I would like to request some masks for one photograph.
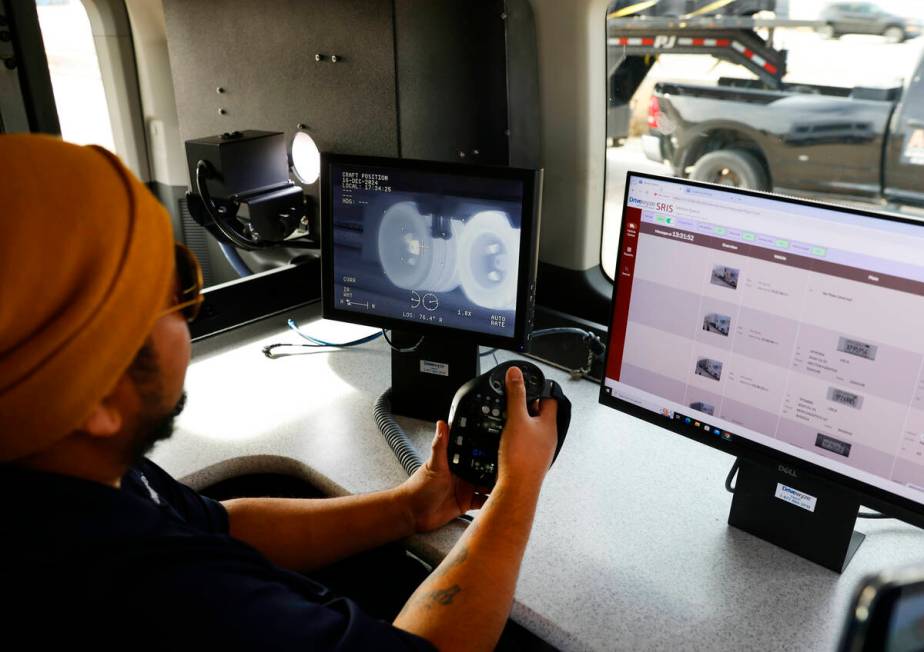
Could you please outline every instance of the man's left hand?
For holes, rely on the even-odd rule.
[[[446,422],[438,421],[429,459],[406,481],[398,488],[413,518],[415,531],[424,532],[436,529],[447,523],[454,518],[470,510],[479,509],[485,502],[488,490],[484,489],[482,493],[471,484],[452,474],[449,469],[447,454],[449,435],[449,428]]]

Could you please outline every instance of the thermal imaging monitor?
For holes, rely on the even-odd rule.
[[[924,327],[924,224],[873,213],[674,179],[632,173],[628,175],[601,402],[738,456],[741,466],[729,523],[769,539],[831,568],[842,569],[863,537],[852,530],[860,501],[921,526],[924,509]]]
[[[402,356],[397,365],[411,364],[413,374],[433,372],[413,381],[431,386],[454,373],[454,368],[467,367],[452,391],[472,377],[470,364],[449,363],[445,356],[462,355],[477,362],[477,344],[523,350],[531,327],[537,257],[540,175],[538,171],[327,154],[322,160],[322,236],[324,283],[324,317],[395,330],[396,345],[420,356]]]

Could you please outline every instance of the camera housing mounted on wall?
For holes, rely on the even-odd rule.
[[[258,249],[282,244],[286,246],[315,246],[302,239],[286,240],[301,228],[307,236],[310,206],[302,189],[290,180],[287,148],[284,133],[252,130],[228,132],[214,136],[189,140],[185,144],[190,182],[187,198],[190,211],[196,221],[208,230],[219,241],[245,249]]]

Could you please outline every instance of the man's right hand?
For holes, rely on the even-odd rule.
[[[537,417],[531,416],[527,408],[524,379],[520,369],[512,365],[506,372],[507,410],[507,422],[501,437],[499,452],[498,484],[513,487],[539,487],[553,459],[557,443],[557,401],[551,398],[540,401]]]

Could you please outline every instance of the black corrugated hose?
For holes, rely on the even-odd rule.
[[[375,422],[399,461],[409,476],[413,474],[422,464],[422,460],[407,435],[401,427],[394,419],[391,412],[390,388],[379,396],[375,403],[373,413]]]

